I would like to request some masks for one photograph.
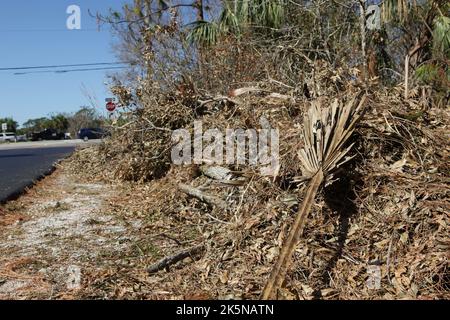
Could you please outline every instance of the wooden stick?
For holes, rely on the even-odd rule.
[[[173,255],[164,258],[160,260],[154,264],[150,266],[147,270],[148,273],[151,274],[155,273],[163,269],[165,269],[174,264],[188,257],[192,257],[201,253],[205,249],[204,245],[199,245],[192,247],[179,252]]]

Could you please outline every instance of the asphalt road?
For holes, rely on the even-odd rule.
[[[90,142],[86,144],[81,141],[71,140],[72,141],[52,142],[16,143],[4,144],[0,145],[0,204],[20,195],[26,187],[33,185],[39,179],[53,171],[55,163],[71,154],[77,146],[88,145],[96,142]]]

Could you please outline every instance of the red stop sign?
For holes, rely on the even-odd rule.
[[[108,102],[106,105],[106,109],[111,112],[113,112],[116,108],[116,104],[113,102]]]

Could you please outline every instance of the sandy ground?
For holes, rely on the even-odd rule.
[[[82,287],[84,271],[102,267],[103,260],[98,258],[110,252],[121,252],[130,240],[127,229],[139,227],[139,222],[132,223],[121,221],[107,211],[103,206],[116,191],[109,186],[102,184],[84,183],[77,181],[77,179],[58,170],[55,174],[43,180],[25,196],[0,208],[0,299],[48,299],[69,297]]]

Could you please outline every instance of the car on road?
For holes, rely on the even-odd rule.
[[[0,142],[17,142],[17,138],[15,134],[16,133],[2,132],[0,134]]]
[[[78,134],[78,138],[86,141],[92,139],[101,139],[108,135],[108,134],[104,129],[100,128],[83,128],[79,130]]]
[[[26,142],[27,140],[27,136],[25,135],[20,135],[16,136],[16,141],[19,142]]]
[[[54,129],[46,129],[40,132],[36,132],[31,134],[31,140],[33,141],[52,140],[61,140],[65,139],[65,134],[61,133]]]

